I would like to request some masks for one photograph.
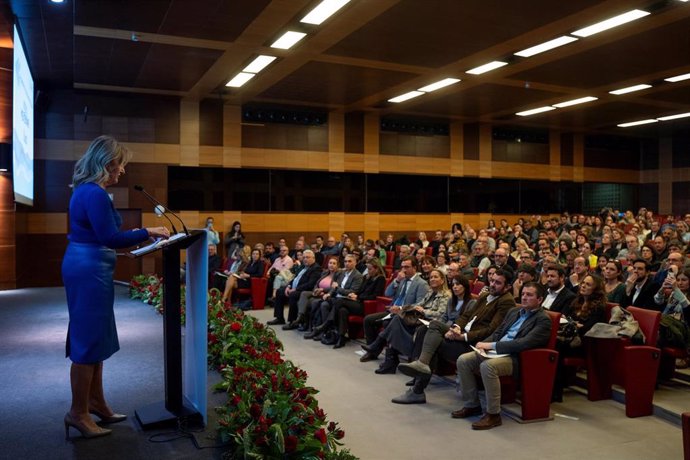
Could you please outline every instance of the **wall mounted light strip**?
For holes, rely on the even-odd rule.
[[[452,78],[447,78],[442,80],[441,80],[418,89],[418,91],[427,92],[431,92],[453,84],[457,83],[461,81],[460,79]]]
[[[324,0],[304,17],[299,22],[316,25],[320,24],[348,3],[351,0]]]
[[[579,104],[586,103],[591,101],[598,100],[598,98],[597,97],[587,96],[588,97],[584,97],[555,104],[553,104],[553,107],[562,108],[571,106]]]
[[[537,108],[529,110],[516,113],[516,115],[521,116],[528,116],[553,110],[555,110],[555,107],[549,106],[545,106],[543,107]]]
[[[240,72],[232,79],[225,86],[232,87],[240,87],[244,85],[248,81],[256,75],[252,73]]]
[[[658,122],[658,120],[656,119],[647,119],[638,121],[619,124],[616,126],[624,128],[626,127],[630,127]]]
[[[515,55],[522,57],[529,57],[564,45],[578,40],[577,38],[568,36],[563,36],[540,44],[515,53]]]
[[[676,82],[685,80],[690,79],[690,73],[688,73],[686,74],[680,75],[664,79],[664,81],[671,82]]]
[[[307,35],[304,33],[293,31],[287,31],[278,39],[271,45],[269,45],[273,48],[284,49],[289,49]]]
[[[262,55],[257,56],[252,62],[243,69],[243,72],[254,73],[258,73],[276,59],[276,56]]]
[[[483,65],[466,71],[466,73],[471,74],[479,75],[487,72],[504,66],[508,64],[508,63],[500,61],[493,61]]]
[[[651,13],[641,10],[636,9],[608,19],[576,31],[571,34],[580,37],[587,37],[595,34],[621,25],[633,21],[650,14]]]
[[[630,87],[622,88],[617,90],[609,91],[609,94],[618,95],[620,95],[632,92],[643,90],[652,87],[652,85],[646,84],[638,84],[640,85],[635,85]]]
[[[397,103],[403,102],[410,99],[411,99],[422,95],[426,93],[419,91],[413,91],[406,93],[396,97],[389,99],[388,102]]]

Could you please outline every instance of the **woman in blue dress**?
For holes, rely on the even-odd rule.
[[[102,383],[103,361],[119,350],[119,345],[113,310],[114,299],[113,274],[116,256],[113,248],[124,248],[140,243],[151,237],[169,237],[169,231],[164,227],[137,229],[121,232],[119,228],[123,222],[105,189],[117,183],[132,153],[110,136],[100,136],[93,141],[82,158],[76,163],[73,178],[73,192],[69,207],[69,243],[62,263],[62,276],[66,291],[69,314],[69,323],[66,344],[66,354],[72,361],[70,375],[72,394],[72,405],[64,420],[66,437],[69,437],[69,427],[75,427],[86,439],[110,434],[111,430],[98,427],[89,413],[96,415],[103,423],[116,423],[126,419],[126,415],[115,414],[105,400]]]

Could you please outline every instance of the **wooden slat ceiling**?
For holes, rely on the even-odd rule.
[[[690,80],[668,84],[663,78],[690,72],[690,3],[677,0],[533,0],[520,2],[501,0],[353,0],[334,16],[319,26],[302,25],[298,20],[321,0],[67,0],[61,5],[44,0],[10,0],[10,5],[23,31],[38,88],[65,87],[136,93],[167,94],[193,99],[222,96],[228,104],[255,103],[311,107],[343,112],[371,112],[383,115],[527,125],[573,131],[619,131],[617,123],[690,111]],[[648,17],[529,58],[517,58],[513,53],[635,8],[652,12]],[[280,58],[243,87],[231,90],[223,85],[258,54],[270,54]],[[461,78],[463,82],[400,104],[390,104],[387,99],[447,77]],[[523,118],[514,113],[584,96],[596,96],[599,101]],[[273,50],[268,45],[287,29],[304,31],[309,35],[291,50]],[[465,74],[468,69],[495,60],[507,60],[510,65],[482,75]],[[607,91],[640,83],[653,83],[652,89],[621,96],[610,95]],[[667,123],[686,127],[690,118]]]

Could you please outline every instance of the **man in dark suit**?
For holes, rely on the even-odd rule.
[[[543,288],[537,283],[531,282],[524,285],[522,292],[522,307],[511,310],[496,331],[482,342],[476,343],[476,348],[485,353],[505,354],[509,356],[487,358],[474,351],[461,355],[457,361],[457,370],[459,378],[463,403],[463,408],[452,413],[452,418],[464,418],[482,413],[480,404],[475,374],[480,373],[486,396],[486,412],[480,420],[471,424],[474,430],[485,430],[501,425],[500,406],[501,393],[500,376],[519,375],[519,355],[521,351],[547,346],[551,333],[551,319],[541,307],[543,299]]]
[[[356,269],[357,259],[353,253],[345,256],[344,268],[338,277],[333,280],[331,288],[324,296],[320,306],[321,316],[323,320],[322,324],[316,327],[310,335],[314,337],[338,325],[339,339],[333,348],[340,348],[344,346],[347,341],[344,328],[340,328],[340,323],[335,316],[337,311],[342,307],[342,302],[354,302],[347,297],[353,293],[357,293],[360,289],[364,279],[360,272]]]
[[[658,292],[660,285],[654,281],[650,275],[648,263],[643,259],[637,259],[632,263],[633,269],[625,282],[626,295],[623,299],[621,307],[633,306],[647,309],[660,311],[663,307],[656,304],[654,300],[654,295]]]
[[[562,266],[555,264],[550,264],[545,267],[547,291],[541,306],[555,312],[562,312],[565,307],[571,305],[576,296],[576,294],[565,286],[565,271]]]
[[[276,294],[276,299],[274,305],[274,319],[266,323],[269,325],[279,325],[286,324],[283,311],[286,301],[289,305],[289,311],[288,320],[292,321],[296,319],[298,310],[297,303],[302,292],[312,290],[315,284],[320,277],[321,269],[315,262],[316,258],[314,252],[306,249],[303,253],[303,268],[297,273],[295,277],[284,290],[279,289]]]
[[[418,305],[427,293],[429,289],[428,283],[417,274],[417,262],[415,258],[411,256],[407,256],[401,262],[401,268],[396,279],[389,284],[385,291],[385,296],[393,299],[392,305],[387,308],[389,312],[377,313],[365,316],[363,326],[367,343],[370,344],[375,340],[378,334],[378,329],[380,325],[379,321],[390,313],[395,314],[399,313],[402,306]],[[370,359],[364,359],[369,353],[359,360],[363,362],[375,359],[379,355],[373,356],[369,356]]]

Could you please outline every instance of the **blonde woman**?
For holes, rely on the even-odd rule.
[[[131,152],[110,136],[100,136],[91,143],[83,157],[76,163],[72,181],[73,191],[69,207],[69,243],[62,262],[62,276],[65,287],[69,312],[69,322],[66,346],[66,354],[72,362],[70,373],[72,400],[70,411],[64,417],[65,432],[68,439],[70,426],[76,429],[87,439],[110,434],[112,430],[98,427],[89,414],[95,414],[103,424],[125,421],[126,415],[115,413],[106,401],[103,389],[103,362],[120,349],[113,310],[114,299],[113,274],[116,257],[114,249],[132,246],[153,237],[169,238],[170,234],[165,227],[148,228],[120,231],[122,220],[106,191],[107,187],[117,184],[131,156]]]

